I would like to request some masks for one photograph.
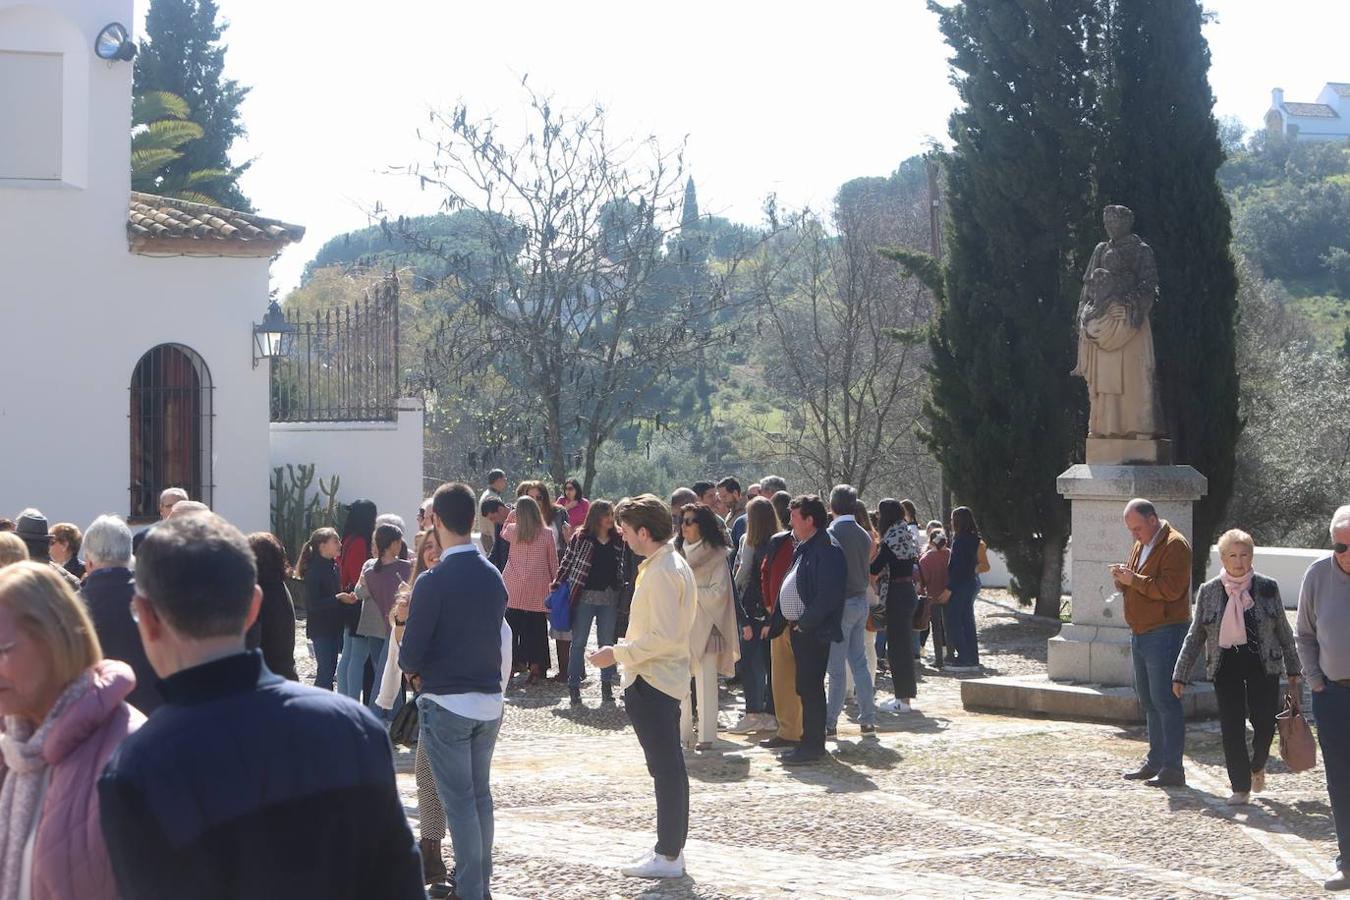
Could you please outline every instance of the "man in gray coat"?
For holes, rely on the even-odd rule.
[[[863,736],[876,734],[875,688],[867,663],[865,644],[868,637],[865,627],[869,612],[867,593],[872,547],[872,535],[856,521],[854,514],[858,500],[857,491],[850,485],[842,484],[833,488],[829,500],[834,519],[827,530],[844,552],[847,568],[844,609],[841,624],[843,641],[831,644],[828,667],[829,684],[826,721],[826,738],[837,736],[837,721],[845,701],[846,665],[852,672],[859,709],[859,720]]]
[[[1335,874],[1325,884],[1326,890],[1350,890],[1350,861],[1346,860],[1350,849],[1350,504],[1337,509],[1330,524],[1333,555],[1313,563],[1305,574],[1300,594],[1295,636],[1304,675],[1312,691],[1312,702],[1326,775],[1329,796],[1338,844]]]

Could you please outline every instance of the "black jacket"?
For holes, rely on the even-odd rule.
[[[391,748],[385,729],[362,705],[336,694],[289,682],[267,670],[258,652],[245,652],[176,673],[162,682],[165,705],[115,751],[98,784],[103,835],[122,900],[233,900],[351,900],[424,898],[421,863],[396,787]]]
[[[261,649],[266,664],[269,670],[291,681],[298,681],[294,658],[296,617],[293,602],[285,582],[274,582],[262,585],[263,597],[257,620],[246,634],[246,646],[248,650]]]
[[[318,638],[342,638],[347,620],[346,606],[335,597],[341,590],[340,578],[336,561],[316,555],[308,564],[303,577],[306,599],[306,635],[311,640]]]
[[[79,592],[90,614],[104,657],[125,662],[131,667],[136,679],[136,686],[126,699],[129,704],[148,716],[161,705],[162,699],[156,687],[159,680],[147,658],[136,623],[132,619],[129,605],[134,593],[133,573],[127,568],[115,567],[96,570],[88,574]]]

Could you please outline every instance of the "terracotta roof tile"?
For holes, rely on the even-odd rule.
[[[1326,104],[1315,103],[1285,102],[1282,108],[1290,115],[1306,118],[1339,118],[1338,112],[1330,106]]]
[[[151,255],[236,256],[264,257],[273,255],[286,246],[302,239],[305,231],[303,227],[230,209],[133,191],[130,196],[127,230],[131,251]]]

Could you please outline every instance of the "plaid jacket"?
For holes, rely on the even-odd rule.
[[[560,583],[566,582],[571,585],[571,595],[574,601],[578,594],[586,588],[596,541],[582,530],[578,530],[573,536],[559,565],[558,575],[551,589],[556,589]],[[625,560],[623,551],[623,543],[617,532],[611,532],[610,542],[617,542],[616,547],[619,551],[618,558],[618,582],[621,586],[626,583]]]

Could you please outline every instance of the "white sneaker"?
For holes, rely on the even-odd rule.
[[[683,877],[685,873],[684,859],[682,851],[674,861],[652,850],[643,861],[621,868],[622,875],[631,877],[658,879]]]
[[[904,700],[896,698],[889,699],[878,704],[878,710],[883,712],[892,713],[906,713],[912,710],[911,706]]]
[[[756,731],[777,731],[778,727],[778,723],[775,716],[767,713],[763,713],[759,715]]]
[[[746,713],[727,731],[732,734],[748,734],[756,730],[758,714]]]
[[[1227,805],[1232,806],[1247,805],[1250,801],[1250,797],[1249,792],[1235,792],[1225,801]]]

